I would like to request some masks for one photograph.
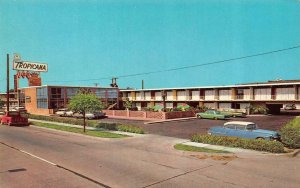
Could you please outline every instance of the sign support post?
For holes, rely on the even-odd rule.
[[[7,108],[7,112],[9,112],[9,97],[10,99],[9,94],[9,54],[7,54],[7,99],[6,104]]]

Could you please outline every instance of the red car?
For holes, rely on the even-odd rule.
[[[6,124],[10,126],[14,125],[15,126],[29,126],[28,118],[27,114],[16,111],[8,111],[10,112],[6,112],[6,114],[2,116],[1,121],[1,125]]]

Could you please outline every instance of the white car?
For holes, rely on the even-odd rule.
[[[72,117],[74,114],[74,112],[72,111],[66,111],[65,114],[65,116]]]
[[[62,116],[66,116],[67,109],[60,109],[56,112],[54,113],[57,115]]]
[[[106,114],[102,112],[96,112],[92,113],[88,112],[86,114],[86,118],[89,119],[98,119],[104,117]],[[72,116],[78,118],[83,118],[83,115],[79,113],[76,113]]]
[[[86,118],[89,119],[98,119],[104,117],[106,114],[102,112],[96,112],[92,113],[86,113]]]

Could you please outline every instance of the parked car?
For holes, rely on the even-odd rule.
[[[280,140],[280,136],[278,132],[269,130],[259,129],[258,128],[256,124],[252,122],[235,121],[232,121],[228,122],[223,124],[225,125],[221,126],[213,127],[209,129],[208,134],[214,135],[227,136],[237,137],[244,138],[253,139],[274,140]]]
[[[10,126],[29,126],[28,118],[28,114],[24,112],[16,111],[8,111],[10,112],[6,112],[4,116],[1,117],[1,125],[6,124]]]
[[[196,116],[198,118],[213,119],[217,120],[220,119],[225,119],[230,117],[229,115],[223,114],[219,111],[215,110],[208,110],[202,113],[197,113]]]
[[[65,114],[65,116],[72,117],[74,114],[74,112],[72,111],[66,111]]]
[[[221,114],[228,115],[231,117],[246,117],[246,113],[240,112],[236,112],[228,110],[227,110],[220,111]]]
[[[17,111],[25,113],[27,113],[27,109],[26,111],[25,107],[15,107],[14,106],[13,111]]]
[[[86,114],[86,118],[89,119],[98,119],[104,117],[106,114],[102,112],[96,112],[92,113],[88,112]],[[76,113],[72,116],[78,118],[83,118],[83,115],[80,113]]]
[[[87,120],[88,119],[98,119],[104,117],[106,114],[103,112],[96,112],[92,113],[86,113]]]
[[[54,113],[57,115],[62,116],[66,116],[66,113],[68,110],[64,108],[65,109],[57,109],[59,110]]]
[[[296,110],[296,105],[294,104],[286,104],[284,108],[284,110]]]

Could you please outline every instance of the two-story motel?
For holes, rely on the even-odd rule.
[[[123,99],[128,98],[133,101],[133,105],[140,109],[144,107],[151,107],[158,104],[161,104],[165,97],[166,108],[172,108],[183,103],[187,103],[191,106],[205,106],[216,109],[226,109],[230,108],[237,109],[244,109],[251,105],[263,105],[269,108],[271,112],[279,112],[283,105],[291,103],[296,105],[297,109],[300,109],[300,80],[280,80],[276,81],[271,81],[260,83],[254,83],[234,85],[222,86],[198,87],[172,88],[150,89],[121,90]]]

